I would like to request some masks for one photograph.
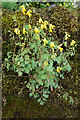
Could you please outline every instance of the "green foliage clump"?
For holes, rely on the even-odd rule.
[[[37,99],[38,103],[39,101],[42,106],[47,100],[48,97],[49,99],[49,94],[56,88],[60,90],[61,88],[59,85],[59,83],[60,79],[64,79],[64,73],[68,71],[69,72],[71,71],[71,67],[67,59],[68,59],[71,54],[72,57],[75,53],[75,49],[76,43],[74,40],[68,45],[68,40],[70,36],[71,37],[66,31],[65,34],[64,39],[60,45],[59,42],[54,39],[53,35],[53,31],[55,27],[55,26],[48,21],[44,21],[40,18],[34,25],[31,25],[31,19],[33,19],[32,15],[32,11],[29,9],[26,14],[29,20],[29,23],[25,22],[25,23],[21,29],[20,25],[13,28],[13,37],[14,41],[16,38],[18,38],[18,40],[14,42],[14,49],[10,50],[7,52],[7,56],[5,59],[4,64],[8,71],[14,71],[14,73],[18,73],[18,76],[25,76],[25,75],[29,76],[29,81],[25,81],[26,86],[29,90],[29,96]],[[63,99],[64,97],[66,101],[67,100],[66,98],[67,96],[70,98],[70,102],[74,102],[72,101],[72,97],[67,95],[67,94],[64,94]],[[23,9],[22,13],[25,15],[25,10]]]

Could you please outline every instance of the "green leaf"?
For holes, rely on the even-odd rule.
[[[44,101],[48,101],[44,98],[43,99]]]
[[[29,93],[30,98],[32,95],[33,97],[33,93]]]
[[[40,81],[39,84],[42,85],[43,85],[43,81]]]
[[[26,65],[30,62],[26,60],[25,63]]]
[[[36,86],[36,89],[40,88],[39,87],[38,83]]]
[[[11,64],[7,63],[7,68],[9,71],[9,67],[10,65]]]
[[[23,73],[20,71],[18,73],[19,76],[22,76]]]
[[[37,99],[38,102],[42,101],[41,100],[41,98]]]
[[[20,63],[20,66],[23,67],[26,65],[24,63]]]
[[[70,101],[69,102],[73,104],[73,100],[71,96],[70,97]]]
[[[40,7],[43,8],[47,7],[46,6],[45,4],[41,4],[40,2]]]
[[[27,73],[29,73],[30,69],[29,71],[29,68],[26,68],[25,71]]]
[[[8,62],[8,59],[6,57],[5,60],[6,61]]]
[[[44,105],[45,102],[42,101],[41,100],[40,105]]]
[[[42,95],[46,98],[48,98],[48,94],[44,94]]]
[[[27,83],[27,81],[24,81],[24,83]]]
[[[26,6],[29,7],[29,5],[30,4],[26,3]]]
[[[29,25],[24,25],[24,29],[25,27],[28,32],[29,29]]]
[[[27,66],[29,70],[32,70],[31,65],[32,64],[28,64]]]

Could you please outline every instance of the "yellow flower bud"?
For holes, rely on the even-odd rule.
[[[29,25],[29,30],[32,29],[30,23]]]
[[[52,53],[54,53],[54,49],[52,49]]]
[[[25,32],[25,28],[23,28],[23,34],[25,34],[26,30]]]

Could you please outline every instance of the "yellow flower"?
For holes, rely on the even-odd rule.
[[[75,42],[76,43],[73,39],[70,45],[70,46],[74,46]]]
[[[26,11],[25,7],[23,5],[19,7],[23,8],[22,9],[22,12],[25,16],[25,11]]]
[[[50,29],[49,32],[52,32],[52,29]]]
[[[43,21],[40,17],[39,19],[39,23],[43,23]]]
[[[24,46],[26,44],[24,43],[23,42],[21,46]]]
[[[66,32],[65,31],[66,36],[65,34],[65,40],[69,39],[69,37],[72,37]]]
[[[60,72],[58,68],[57,70],[58,74]]]
[[[30,16],[28,17],[30,18],[32,14],[31,15],[32,11],[29,9],[26,14],[26,15]]]
[[[59,67],[58,67],[57,68],[57,72],[61,72],[59,71],[63,69]]]
[[[29,23],[29,31],[31,29],[31,25]]]
[[[20,30],[17,28],[15,28],[14,31],[16,34],[20,34]]]
[[[35,31],[34,29],[35,33],[39,33],[40,32],[37,27],[36,29],[35,27]]]
[[[29,18],[30,18],[32,14],[28,11],[28,12],[25,14],[29,16]]]
[[[50,45],[51,48],[56,46],[54,44],[52,41]]]
[[[59,52],[62,52],[63,48],[59,47],[57,48],[61,51]]]
[[[22,13],[25,15],[26,8],[25,10],[24,6],[22,9]]]
[[[55,26],[51,24],[49,25],[50,29],[53,29]]]
[[[52,53],[54,53],[54,49],[52,49]]]
[[[63,50],[63,48],[60,48],[61,53]]]
[[[46,43],[48,43],[48,42],[44,37],[43,43],[44,41],[44,45],[45,47]]]
[[[25,34],[26,30],[25,32],[25,28],[23,28],[23,34]]]
[[[48,20],[47,22],[45,19],[44,24],[48,25]]]
[[[44,67],[46,64],[48,67],[48,62],[46,60],[44,63]]]
[[[41,24],[41,30],[46,29],[47,31],[47,27],[46,24]]]

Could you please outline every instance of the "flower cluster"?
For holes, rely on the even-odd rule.
[[[73,39],[70,45],[70,46],[74,46],[75,42],[76,43]]]
[[[53,32],[52,31],[55,26],[51,24],[48,23],[49,22],[45,20],[44,23],[42,19],[43,18],[39,18],[39,23],[41,23],[41,30],[46,29],[47,31],[47,25],[49,24],[49,32]]]
[[[65,34],[65,40],[66,40],[70,39],[68,38],[71,37],[66,31]]]

